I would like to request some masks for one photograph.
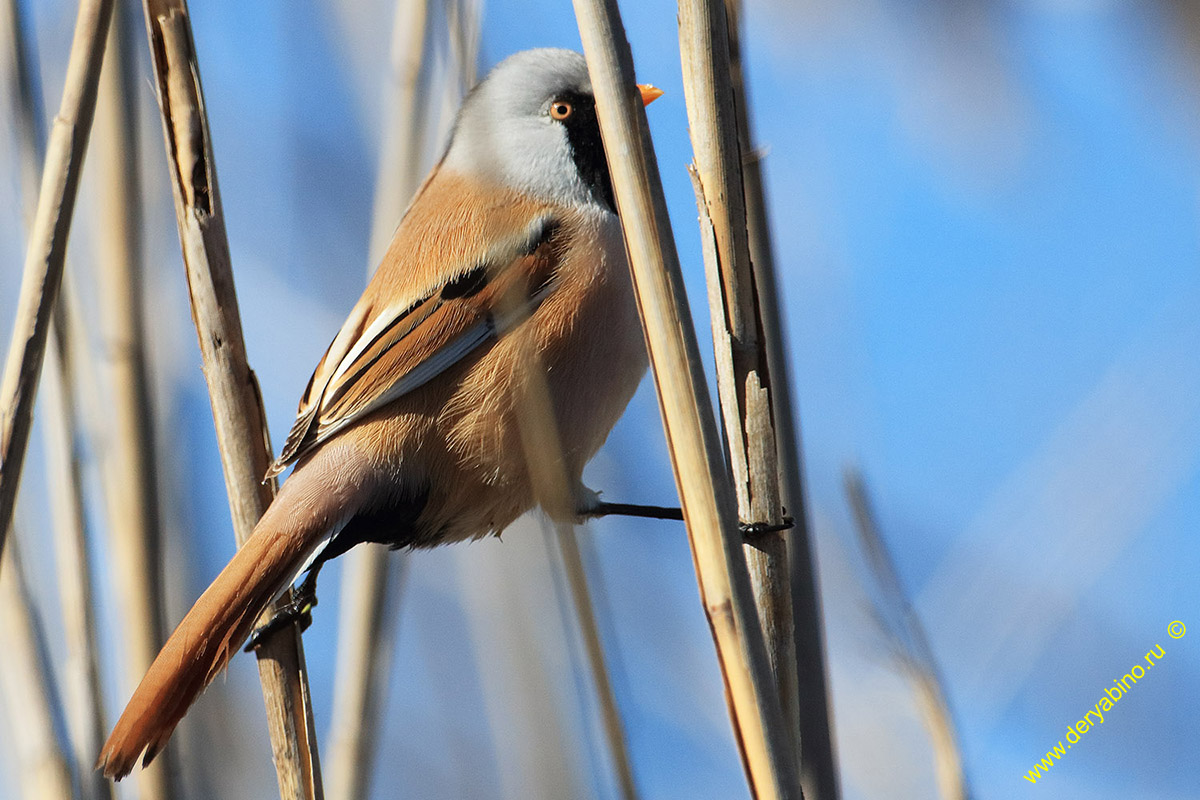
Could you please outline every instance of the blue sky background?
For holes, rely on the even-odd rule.
[[[865,474],[885,536],[943,667],[977,798],[1194,798],[1200,675],[1196,529],[1200,528],[1200,183],[1196,53],[1171,6],[1127,0],[807,1],[750,3],[745,44],[756,140],[762,145],[824,597],[840,764],[846,798],[934,797],[928,736],[868,607],[873,593],[841,489],[842,469],[853,464]],[[271,428],[280,442],[311,369],[363,287],[391,24],[390,3],[198,3],[192,12],[251,363],[262,383]],[[498,541],[417,554],[408,561],[375,798],[616,796],[595,724],[581,724],[594,710],[539,526],[528,520]],[[747,797],[683,532],[668,523],[595,523],[582,534],[640,787],[648,798]],[[175,621],[231,555],[232,532],[191,325],[149,79],[142,86],[149,309],[169,533],[170,616]],[[703,349],[709,342],[673,4],[623,4],[639,76],[668,92],[648,113]],[[177,737],[192,756],[185,769],[192,797],[269,795],[274,785],[251,658],[241,658],[197,707]],[[647,381],[586,477],[610,498],[666,503],[674,493],[652,389]],[[531,46],[580,47],[569,4],[494,2],[484,8],[481,66]],[[34,438],[19,521],[56,654],[53,561],[46,542],[39,439]],[[1167,656],[1035,786],[1022,777],[1120,676],[1157,644]],[[340,576],[324,572],[317,620],[305,638],[320,731],[329,727]],[[75,8],[50,0],[30,4],[50,109],[57,106]],[[17,202],[0,202],[0,322],[10,328],[23,242]],[[83,298],[90,298],[87,250],[99,187],[87,185],[71,249]],[[0,124],[0,197],[18,198],[12,129]],[[120,624],[98,544],[104,632]],[[0,749],[0,797],[17,783]],[[110,714],[128,693],[110,671]],[[1165,631],[1173,619],[1196,627],[1177,641]]]

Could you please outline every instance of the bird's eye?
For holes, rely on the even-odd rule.
[[[562,121],[570,117],[573,112],[573,107],[570,103],[562,101],[555,101],[550,107],[550,116],[554,119]]]

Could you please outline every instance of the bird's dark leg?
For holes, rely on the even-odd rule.
[[[582,517],[589,518],[613,515],[683,521],[682,509],[675,507],[665,507],[633,504],[613,503],[598,501],[589,508],[579,512]]]
[[[743,538],[750,538],[754,536],[784,531],[791,529],[795,526],[795,521],[793,517],[785,513],[782,517],[782,521],[777,524],[763,523],[765,522],[748,523],[740,522],[738,526]]]
[[[579,512],[581,517],[590,518],[613,515],[683,521],[682,509],[677,507],[666,507],[634,504],[612,503],[597,501],[591,508]],[[756,523],[739,523],[739,530],[744,537],[748,537],[787,530],[794,527],[794,518],[785,514],[780,524]]]
[[[300,632],[306,631],[312,622],[311,610],[317,605],[316,584],[318,574],[324,561],[317,561],[309,569],[304,579],[294,593],[291,601],[281,607],[267,623],[254,630],[243,649],[244,652],[251,652],[277,632],[293,623],[300,625]]]

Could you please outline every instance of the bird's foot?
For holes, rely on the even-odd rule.
[[[739,522],[739,530],[743,538],[750,538],[761,535],[789,530],[795,527],[795,521],[793,517],[785,514],[782,518],[782,522],[773,524],[763,522],[749,523]]]
[[[309,576],[302,582],[293,595],[292,600],[280,607],[268,622],[253,631],[243,649],[244,652],[251,652],[280,630],[294,624],[298,625],[301,634],[312,625],[312,610],[318,603],[315,588],[315,575],[310,572]]]

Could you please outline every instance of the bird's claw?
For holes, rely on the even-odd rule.
[[[252,652],[280,630],[294,623],[298,626],[300,634],[306,631],[312,624],[312,609],[317,604],[316,597],[306,598],[298,594],[293,600],[281,607],[267,623],[255,629],[250,636],[243,648],[243,652]]]
[[[748,523],[739,523],[739,530],[743,538],[749,538],[766,534],[784,531],[791,529],[795,526],[795,522],[794,518],[788,515],[784,515],[781,522],[776,524],[762,522]]]

